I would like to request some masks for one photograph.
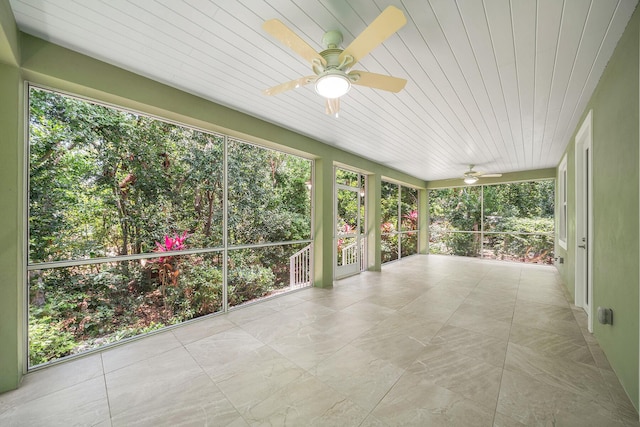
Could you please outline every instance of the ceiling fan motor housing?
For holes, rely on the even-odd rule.
[[[325,33],[322,39],[322,45],[327,49],[339,48],[343,41],[343,37],[341,32],[337,30],[332,30]]]

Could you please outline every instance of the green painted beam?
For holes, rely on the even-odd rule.
[[[480,178],[478,182],[472,185],[484,185],[535,180],[546,179],[555,179],[556,175],[556,168],[549,168],[547,169],[541,169],[506,173],[498,178]],[[428,189],[435,189],[465,186],[461,173],[460,178],[455,178],[443,180],[428,181],[426,187]]]
[[[0,0],[0,63],[5,63],[10,65],[17,66],[20,62],[20,50],[18,32],[16,24],[9,0]]]

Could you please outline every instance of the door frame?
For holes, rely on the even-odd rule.
[[[575,137],[575,219],[576,223],[575,232],[575,305],[583,308],[587,314],[588,320],[588,331],[593,332],[593,205],[593,167],[593,155],[592,110],[590,110],[581,125]]]
[[[333,182],[334,180],[333,191],[334,214],[333,217],[333,254],[334,280],[336,280],[359,274],[363,271],[363,262],[366,258],[366,248],[364,251],[362,243],[366,240],[366,235],[360,231],[362,227],[366,230],[367,219],[366,196],[365,188],[367,184],[367,176],[363,173],[342,167],[334,166]],[[337,229],[338,215],[338,194],[339,190],[356,192],[358,216],[355,232],[344,235],[338,235]],[[338,266],[338,239],[342,237],[355,238],[357,251],[356,262],[345,266]],[[336,171],[339,169],[358,174],[358,182],[364,181],[363,187],[354,187],[336,183]],[[361,207],[365,207],[364,211],[361,216]]]

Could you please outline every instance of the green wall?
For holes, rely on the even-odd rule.
[[[634,405],[638,408],[639,318],[639,201],[639,86],[640,12],[636,10],[616,48],[580,120],[580,125],[591,109],[593,116],[592,166],[593,186],[593,305],[594,309],[600,306],[612,308],[614,312],[614,325],[601,325],[594,319],[594,334]],[[574,295],[575,243],[576,235],[575,208],[575,132],[567,147],[568,197],[568,246],[566,251],[556,244],[557,255],[565,257],[565,263],[558,266],[569,291]]]
[[[331,147],[313,139],[173,88],[17,31],[8,0],[0,0],[0,130],[0,142],[3,154],[0,160],[0,174],[3,184],[0,188],[0,213],[3,225],[1,233],[3,244],[0,253],[0,266],[3,276],[0,287],[0,392],[17,387],[23,372],[24,351],[26,347],[24,326],[25,290],[24,266],[25,260],[26,236],[24,227],[26,219],[24,195],[26,186],[23,167],[25,163],[25,142],[23,132],[25,119],[24,81],[140,111],[185,124],[238,137],[255,143],[315,159],[314,206],[314,286],[331,287],[333,283],[333,166],[338,160],[341,165],[368,172],[370,181],[378,184],[371,186],[370,195],[377,195],[377,201],[369,200],[369,206],[372,220],[369,228],[370,246],[379,259],[379,185],[381,176],[421,189],[427,185],[424,181],[341,150]],[[370,269],[380,270],[380,260],[371,262]]]

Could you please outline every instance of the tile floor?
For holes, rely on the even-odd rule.
[[[439,256],[415,256],[384,267],[382,273],[365,273],[338,282],[332,290],[310,288],[197,322],[27,375],[20,389],[0,395],[0,426],[176,426],[316,425],[345,426],[525,426],[540,425],[577,426],[636,426],[638,417],[594,338],[585,330],[586,315],[568,303],[555,268]]]

